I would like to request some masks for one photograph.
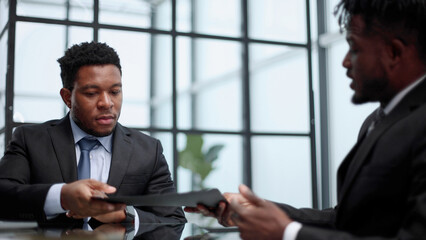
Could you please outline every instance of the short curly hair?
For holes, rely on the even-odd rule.
[[[97,65],[112,64],[116,66],[119,70],[121,75],[121,69],[120,60],[118,55],[116,51],[105,43],[100,43],[91,41],[93,42],[85,42],[71,46],[65,53],[65,55],[57,60],[59,62],[61,70],[61,76],[63,87],[68,89],[72,91],[78,70],[83,66],[92,65]]]
[[[335,9],[334,14],[339,17],[339,24],[344,27],[347,27],[351,19],[355,15],[360,15],[366,23],[366,33],[375,33],[375,29],[381,29],[381,36],[386,40],[395,37],[400,39],[406,44],[414,44],[418,50],[419,55],[423,62],[426,63],[426,27],[424,26],[426,22],[426,0],[340,0]]]

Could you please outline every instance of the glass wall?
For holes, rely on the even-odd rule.
[[[268,0],[171,0],[149,1],[127,0],[0,0],[0,27],[9,26],[14,32],[7,43],[8,29],[3,30],[0,46],[1,50],[0,83],[0,102],[4,109],[11,109],[11,115],[0,110],[0,127],[10,122],[3,130],[5,143],[9,140],[13,128],[23,124],[38,123],[64,116],[68,110],[59,96],[61,85],[57,60],[70,45],[86,41],[105,42],[117,51],[121,59],[123,75],[123,106],[120,120],[122,124],[160,139],[174,179],[180,192],[215,187],[224,192],[235,192],[241,182],[250,185],[261,197],[305,207],[317,206],[318,191],[315,128],[313,60],[316,25],[311,24],[315,11],[314,1]],[[8,69],[10,90],[6,92],[6,64],[8,47],[13,50],[12,67]],[[17,10],[10,17],[6,13],[9,8]],[[7,104],[5,100],[6,95],[11,97]],[[275,188],[278,181],[281,188]]]

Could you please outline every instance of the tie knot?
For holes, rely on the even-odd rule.
[[[78,142],[78,144],[80,147],[81,151],[86,150],[86,151],[90,151],[95,147],[98,142],[98,140],[97,139],[83,138]]]

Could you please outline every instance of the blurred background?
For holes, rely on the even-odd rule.
[[[336,204],[336,171],[341,161],[355,142],[360,125],[367,114],[375,108],[376,104],[356,106],[351,103],[352,90],[341,63],[348,47],[332,12],[338,0],[127,0],[0,0],[0,151],[4,151],[14,129],[22,124],[39,123],[66,115],[68,111],[59,94],[61,83],[57,61],[71,45],[86,41],[105,42],[116,50],[121,58],[124,101],[119,123],[143,132],[161,140],[166,158],[179,193],[204,188],[217,188],[223,192],[236,192],[239,184],[245,183],[263,198],[302,207],[326,208]]]

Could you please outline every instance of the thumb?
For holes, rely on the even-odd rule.
[[[110,194],[110,193],[114,193],[116,190],[116,188],[105,183],[99,181],[93,180],[91,180],[90,183],[91,187],[93,190],[97,190],[102,192]]]
[[[246,185],[242,184],[240,185],[239,186],[239,190],[242,196],[246,198],[248,200],[255,205],[259,205],[264,202],[264,200],[256,196]]]

